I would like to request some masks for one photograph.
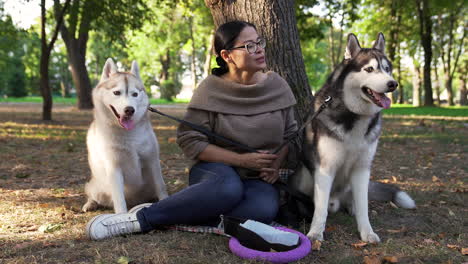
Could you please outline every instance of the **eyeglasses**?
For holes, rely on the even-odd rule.
[[[256,42],[250,42],[242,46],[234,47],[228,50],[236,49],[245,48],[249,54],[253,54],[257,52],[259,46],[260,47],[263,49],[266,47],[266,40],[263,38],[258,38],[260,39]]]

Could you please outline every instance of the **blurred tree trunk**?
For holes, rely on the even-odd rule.
[[[457,46],[457,43],[454,36],[458,22],[459,17],[464,17],[460,15],[460,9],[456,8],[450,11],[450,13],[447,18],[447,22],[440,14],[438,17],[438,22],[441,29],[440,35],[448,35],[448,43],[442,42],[440,46],[441,57],[444,71],[445,87],[447,89],[448,97],[448,101],[449,105],[454,105],[454,94],[452,85],[453,81],[454,75],[457,69],[458,63],[464,44],[468,23],[468,21],[464,22],[463,32],[462,36],[459,40],[459,44]],[[448,27],[446,31],[442,30],[444,24],[448,24]],[[458,52],[454,49],[458,47]],[[461,19],[461,20],[463,24],[463,20]]]
[[[91,19],[90,12],[83,12],[79,18],[80,1],[74,0],[70,8],[70,26],[68,27],[63,23],[61,24],[60,31],[67,50],[67,54],[71,68],[72,78],[76,88],[78,101],[77,103],[78,109],[89,109],[93,108],[91,93],[92,88],[86,65],[86,53],[87,41],[89,36],[88,33],[90,29]],[[83,5],[83,10],[90,10],[93,8],[90,1],[85,1]],[[60,7],[59,0],[54,0],[55,11]]]
[[[441,94],[440,89],[440,83],[438,71],[437,63],[434,63],[434,74],[435,78],[434,87],[436,95],[436,102],[440,107],[441,103],[440,94]]]
[[[213,30],[210,35],[209,42],[207,48],[204,66],[204,78],[208,76],[211,72],[211,62],[213,54],[214,36],[214,30]]]
[[[398,69],[400,62],[400,58],[396,56],[396,51],[398,50],[400,41],[399,40],[399,33],[401,21],[401,15],[398,14],[399,8],[399,0],[392,0],[390,3],[390,20],[391,20],[389,41],[388,42],[388,55],[390,60]],[[397,101],[397,94],[392,92],[392,101],[395,102]],[[400,87],[399,95],[401,92],[401,84],[399,81]],[[397,80],[401,79],[398,75]],[[399,75],[401,73],[397,71]]]
[[[413,98],[412,102],[413,106],[421,106],[421,79],[420,66],[413,62],[414,66],[413,70],[414,70],[412,82],[413,86]]]
[[[214,21],[216,27],[226,22],[234,20],[242,20],[252,23],[257,26],[258,33],[267,39],[267,45],[265,53],[268,69],[276,72],[284,78],[289,84],[297,100],[296,111],[296,118],[300,126],[304,117],[311,107],[311,92],[306,73],[299,40],[299,36],[296,24],[294,1],[272,0],[259,0],[255,1],[243,0],[205,0],[206,5],[210,8]]]
[[[468,60],[464,60],[464,62],[461,67],[460,72],[460,87],[459,91],[460,95],[460,99],[459,104],[463,106],[467,105],[468,104],[468,100],[467,95],[468,97],[468,91],[466,85],[466,76],[468,73]]]
[[[189,33],[190,39],[192,43],[191,65],[191,69],[192,81],[193,88],[191,89],[195,89],[197,86],[197,82],[198,82],[197,78],[196,63],[196,53],[195,40],[193,34],[193,30],[194,25],[193,21],[193,17],[190,17],[189,20]]]
[[[165,55],[161,55],[160,58],[160,62],[162,66],[162,68],[159,77],[160,86],[165,81],[169,79],[169,71],[171,63],[170,51],[168,48]]]
[[[40,91],[43,98],[43,105],[42,120],[52,120],[52,107],[53,103],[51,89],[49,83],[49,63],[50,55],[56,40],[58,36],[59,28],[63,22],[64,13],[68,6],[69,6],[70,0],[67,0],[61,10],[57,12],[57,18],[56,27],[52,33],[52,37],[49,43],[47,43],[46,30],[46,15],[45,0],[41,0],[41,45],[40,68]]]
[[[424,106],[434,106],[433,99],[431,76],[432,49],[432,24],[430,11],[429,4],[429,0],[415,0],[416,2],[418,14],[420,25],[420,31],[421,45],[424,51],[424,67],[423,71],[424,81]]]
[[[401,56],[398,56],[397,73],[398,73],[397,78],[399,95],[398,103],[401,104],[405,103],[404,96],[404,87],[402,82],[401,63]],[[398,51],[400,55],[401,50],[401,46],[399,44],[398,47]]]

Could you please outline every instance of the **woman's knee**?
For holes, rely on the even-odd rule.
[[[269,223],[273,221],[278,213],[279,207],[279,191],[270,184],[266,183],[262,183],[260,188],[255,188],[254,192],[257,191],[255,199],[252,200],[252,204],[255,208],[255,220],[260,221],[265,223]]]
[[[232,167],[222,163],[214,163],[200,162],[193,167],[190,173],[190,185],[202,182],[207,185],[207,191],[214,192],[216,193],[216,197],[219,202],[231,203],[233,204],[237,203],[242,199],[243,193],[243,184],[237,173]]]

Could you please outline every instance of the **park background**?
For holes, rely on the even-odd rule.
[[[342,1],[334,0],[260,1],[170,0],[0,0],[0,263],[241,263],[229,251],[226,238],[208,234],[196,234],[168,231],[98,242],[88,241],[84,235],[84,226],[96,213],[82,213],[80,209],[85,200],[83,186],[89,176],[85,139],[87,129],[92,119],[90,92],[99,79],[105,60],[111,56],[122,70],[128,70],[133,59],[138,61],[145,86],[154,103],[162,106],[169,113],[182,117],[194,87],[209,74],[215,62],[212,46],[212,35],[217,24],[233,16],[251,19],[267,38],[267,64],[287,79],[303,107],[311,95],[323,85],[329,73],[342,60],[348,32],[356,34],[362,47],[370,47],[380,31],[386,36],[386,54],[393,62],[394,76],[400,85],[392,95],[392,108],[384,111],[384,129],[372,171],[373,179],[398,185],[414,197],[418,205],[418,210],[404,210],[387,203],[370,203],[371,222],[383,241],[380,245],[367,245],[359,242],[353,217],[340,213],[329,217],[325,242],[300,263],[380,263],[395,261],[399,263],[467,263],[467,183],[468,115],[466,82],[468,59],[466,52],[467,8],[465,1],[419,0],[358,0]],[[186,186],[189,164],[175,143],[175,123],[157,116],[152,116],[154,128],[161,146],[161,164],[171,194]],[[285,28],[282,34],[273,35],[268,29]],[[282,65],[277,59],[292,60]],[[301,232],[307,233],[307,224]]]

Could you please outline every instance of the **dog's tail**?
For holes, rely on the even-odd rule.
[[[390,184],[382,183],[374,181],[369,181],[369,187],[368,192],[369,200],[382,201],[391,201],[398,206],[404,208],[408,209],[412,209],[416,208],[415,202],[407,193],[403,191],[398,187],[394,185]]]

